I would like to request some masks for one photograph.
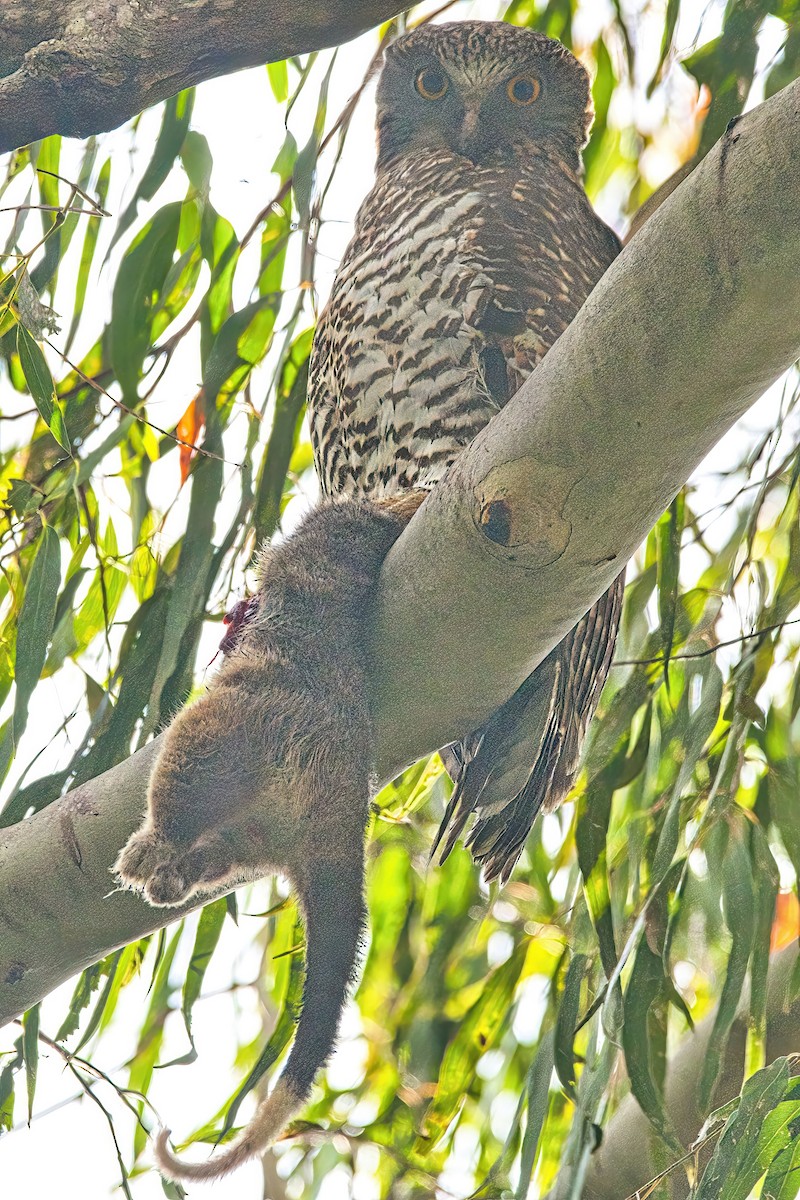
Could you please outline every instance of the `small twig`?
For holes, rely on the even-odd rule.
[[[97,214],[106,217],[111,216],[111,213],[103,209],[99,204],[96,199],[83,190],[79,185],[55,172],[42,168],[37,167],[35,173],[50,176],[67,185],[72,191],[73,195],[78,195],[89,203]]]
[[[746,641],[760,637],[768,633],[793,625],[800,624],[800,618],[795,618],[766,626],[749,634],[743,634],[735,638],[721,641],[701,651],[689,652],[670,656],[666,658],[662,655],[644,659],[617,660],[612,663],[613,667],[645,665],[660,665],[666,661],[671,662],[703,658],[713,654],[718,650],[725,647],[741,644]]]
[[[68,214],[98,216],[96,212],[83,207],[77,208],[67,205],[29,204],[19,204],[21,205],[0,207],[0,213],[6,213],[10,212],[19,213],[25,211],[53,212],[66,215]]]
[[[710,1142],[717,1138],[724,1127],[724,1123],[720,1128],[710,1133],[700,1142],[693,1145],[689,1151],[666,1168],[641,1188],[627,1197],[626,1200],[647,1200],[652,1194],[654,1189],[678,1167],[691,1160],[697,1161],[699,1152]]]
[[[8,422],[20,419],[37,414],[38,410],[34,408],[32,409],[27,409],[15,414],[8,415],[4,413],[0,413],[0,420]]]
[[[107,1083],[115,1092],[120,1100],[132,1113],[143,1130],[148,1132],[135,1105],[132,1101],[132,1097],[147,1107],[158,1121],[158,1115],[153,1105],[145,1094],[137,1090],[121,1087],[105,1072],[86,1059],[69,1051],[62,1045],[40,1030],[38,1034],[38,1040],[57,1053],[67,1066],[74,1069],[79,1068],[99,1081]],[[17,1017],[13,1023],[21,1027],[22,1021]]]
[[[204,457],[212,459],[237,468],[240,471],[244,464],[227,459],[222,456],[198,446],[157,425],[142,414],[131,408],[113,396],[92,378],[88,376],[61,351],[49,339],[45,339],[48,346],[91,388],[111,401],[114,406],[179,445],[187,448]]]

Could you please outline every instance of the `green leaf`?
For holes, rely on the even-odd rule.
[[[119,957],[118,951],[85,969],[79,978],[70,1001],[69,1012],[56,1033],[55,1040],[60,1042],[65,1040],[78,1030],[81,1014],[88,1005],[101,980],[114,971]],[[95,1024],[99,1023],[101,1013],[98,1011]]]
[[[127,628],[120,657],[121,687],[109,719],[97,737],[91,753],[75,763],[75,786],[130,756],[131,742],[150,695],[163,643],[165,614],[169,595],[166,588],[161,588],[139,608]]]
[[[622,1038],[626,1066],[633,1094],[654,1128],[673,1153],[680,1158],[683,1149],[671,1125],[664,1102],[663,1055],[666,1020],[667,989],[662,961],[651,949],[646,939],[642,939],[639,944],[631,973],[625,990]],[[657,1005],[661,1007],[661,1013],[656,1014]],[[657,1038],[662,1043],[656,1048]]]
[[[132,224],[136,218],[140,201],[152,199],[169,174],[182,147],[189,128],[195,97],[194,88],[184,90],[165,101],[161,128],[152,155],[133,196],[117,222],[117,226],[109,248],[109,252]]]
[[[657,65],[647,88],[647,95],[651,96],[657,85],[661,80],[664,66],[671,49],[680,9],[680,0],[668,0],[662,36],[661,48]]]
[[[510,1005],[524,964],[528,942],[523,942],[515,950],[509,959],[490,975],[480,995],[463,1020],[456,1036],[447,1047],[433,1098],[425,1114],[422,1147],[432,1149],[445,1133],[471,1084],[478,1059],[495,1044],[508,1019]]]
[[[739,1105],[727,1122],[698,1187],[694,1200],[745,1200],[774,1158],[789,1144],[792,1137],[790,1126],[800,1112],[800,1100],[782,1102],[790,1084],[787,1058],[779,1058],[768,1067],[754,1075],[744,1084]]]
[[[606,839],[609,825],[614,788],[612,781],[615,769],[612,763],[601,775],[590,781],[585,792],[579,799],[576,832],[576,846],[589,911],[597,933],[603,967],[607,978],[611,978],[617,963],[617,953],[607,865]]]
[[[207,360],[212,339],[217,335],[225,321],[231,314],[233,281],[239,254],[239,243],[232,224],[217,213],[206,203],[203,211],[200,240],[202,253],[211,270],[211,278],[205,300],[205,312],[201,330],[201,356],[203,361]]]
[[[214,1140],[219,1142],[230,1136],[241,1104],[245,1098],[282,1054],[291,1040],[301,1010],[304,973],[304,956],[297,952],[289,954],[289,968],[284,996],[279,1017],[267,1043],[254,1066],[228,1106],[221,1132]],[[301,942],[303,927],[299,914],[293,925],[291,946],[296,946]]]
[[[188,632],[197,637],[210,579],[209,574],[213,561],[214,519],[223,483],[222,464],[218,459],[205,456],[199,459],[193,471],[190,507],[173,586],[170,592],[164,623],[161,650],[150,694],[147,717],[143,728],[142,739],[157,728],[162,712],[162,699],[168,683],[178,669],[183,639]],[[216,427],[216,412],[209,413],[205,446],[216,451],[222,446]]]
[[[124,402],[131,408],[138,404],[138,384],[145,357],[151,347],[153,318],[173,260],[180,227],[182,203],[178,201],[166,205],[157,212],[136,237],[122,259],[113,290],[110,332],[110,351],[113,368],[122,389]]]
[[[590,725],[584,757],[584,763],[590,775],[599,775],[604,771],[623,738],[629,737],[632,721],[639,709],[649,701],[652,689],[645,667],[635,666],[624,684],[614,695],[601,720],[595,721]]]
[[[535,1059],[529,1070],[526,1082],[527,1102],[527,1122],[521,1148],[519,1185],[514,1200],[526,1200],[533,1174],[539,1142],[548,1110],[550,1082],[554,1065],[554,1033],[548,1030],[541,1038]]]
[[[68,355],[78,328],[83,311],[89,283],[92,264],[96,251],[103,218],[88,215],[85,219],[85,229],[71,318],[65,342],[64,352]],[[110,182],[112,159],[108,157],[99,171],[96,186],[96,197],[99,207],[105,208]]]
[[[656,527],[657,555],[657,582],[660,622],[661,646],[664,656],[664,677],[668,687],[669,681],[669,661],[672,654],[679,583],[680,556],[681,540],[685,516],[685,504],[684,493],[680,492],[660,519]]]
[[[31,1121],[35,1094],[38,1068],[38,1048],[40,1005],[37,1004],[23,1015],[23,1050],[25,1066],[28,1109],[28,1124]]]
[[[104,962],[101,974],[106,976],[106,983],[94,1007],[87,1026],[76,1047],[74,1053],[78,1054],[91,1039],[99,1027],[108,1007],[113,1004],[115,993],[115,986],[124,950],[120,949],[111,954]]]
[[[588,956],[575,953],[569,965],[559,1006],[555,1031],[554,1064],[559,1079],[566,1093],[571,1099],[575,1100],[575,1064],[574,1041],[579,1016],[581,987],[589,962]]]
[[[761,1194],[763,1200],[795,1200],[800,1192],[800,1138],[795,1134],[788,1145],[774,1157],[763,1183]]]
[[[212,955],[219,940],[227,912],[226,898],[223,897],[205,906],[201,913],[191,957],[184,984],[182,996],[182,1011],[186,1030],[191,1046],[190,1054],[177,1062],[187,1062],[194,1061],[196,1052],[192,1029],[192,1015],[193,1007],[200,994],[204,977]]]
[[[706,1111],[711,1103],[714,1088],[724,1065],[724,1054],[731,1028],[736,1017],[751,954],[756,926],[755,914],[757,905],[750,857],[738,827],[734,826],[730,831],[722,865],[723,901],[726,921],[732,940],[726,975],[700,1077],[699,1096],[701,1110]]]
[[[282,104],[287,100],[289,92],[288,81],[288,68],[286,60],[280,60],[276,62],[267,64],[267,71],[271,89],[276,100]]]
[[[32,397],[41,416],[54,438],[67,453],[72,453],[59,400],[57,396],[53,379],[41,348],[22,324],[17,324],[17,347],[23,371]]]
[[[740,712],[750,721],[760,729],[765,727],[766,719],[763,710],[760,708],[751,695],[743,690],[737,690],[736,697],[736,708]]]
[[[45,525],[42,530],[34,559],[26,583],[24,596],[17,626],[17,637],[15,659],[15,674],[16,690],[13,716],[0,752],[3,774],[14,755],[16,744],[27,726],[29,702],[41,675],[54,624],[58,591],[61,575],[61,552],[59,537],[51,526]]]
[[[140,1029],[137,1045],[131,1064],[128,1081],[128,1089],[146,1094],[150,1084],[154,1067],[163,1042],[164,1024],[170,1011],[170,999],[172,992],[170,975],[175,955],[184,927],[182,922],[169,941],[161,959],[154,979],[149,1005]],[[141,1124],[137,1124],[134,1135],[134,1155],[137,1159],[145,1145],[146,1134]]]
[[[208,402],[213,402],[223,389],[228,393],[233,393],[242,387],[253,366],[263,358],[270,346],[276,315],[276,296],[268,295],[253,302],[232,315],[222,326],[213,344],[204,368],[203,384]]]
[[[14,1082],[16,1073],[22,1066],[24,1061],[23,1050],[23,1038],[22,1036],[14,1042],[14,1054],[5,1065],[0,1073],[0,1130],[11,1130],[13,1126],[14,1100]]]
[[[294,195],[300,225],[304,227],[308,224],[310,213],[317,161],[326,119],[328,91],[330,80],[336,57],[335,52],[320,86],[313,129],[309,140],[297,155],[292,177]]]
[[[780,881],[779,871],[762,825],[754,823],[750,829],[752,864],[752,874],[755,890],[754,930],[751,969],[751,1029],[759,1044],[759,1049],[762,1059],[757,1065],[762,1066],[766,1043],[767,984],[770,961],[770,939]]]
[[[794,81],[800,74],[800,23],[798,19],[799,14],[796,5],[793,13],[786,12],[784,19],[791,23],[788,30],[782,58],[773,65],[766,78],[764,92],[766,99],[775,94]]]
[[[100,551],[103,557],[102,565],[98,567],[86,596],[75,615],[72,629],[73,645],[72,654],[83,652],[101,631],[108,631],[128,582],[127,574],[114,564],[118,551],[116,536],[113,526],[109,521]]]
[[[602,177],[616,158],[608,153],[609,138],[608,121],[609,107],[618,82],[612,59],[604,39],[600,36],[593,45],[595,68],[592,86],[592,97],[595,114],[590,141],[583,153],[585,185],[590,195],[594,196],[605,181]],[[610,137],[615,140],[618,135],[617,130],[612,130]]]
[[[254,523],[257,544],[271,537],[279,523],[290,461],[298,440],[304,410],[308,378],[308,358],[312,331],[308,330],[297,339],[284,366],[278,389],[272,429],[265,454],[256,492]]]

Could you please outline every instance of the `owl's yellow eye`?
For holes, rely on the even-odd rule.
[[[537,100],[541,91],[541,83],[534,75],[520,74],[513,77],[507,84],[507,95],[512,102],[521,106],[528,106]]]
[[[415,81],[416,90],[427,100],[438,100],[444,96],[448,88],[448,80],[446,75],[438,69],[432,67],[428,67],[421,70],[417,75]]]

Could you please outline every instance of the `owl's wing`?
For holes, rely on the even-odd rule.
[[[491,255],[493,288],[490,296],[477,313],[476,327],[490,342],[501,345],[508,365],[511,393],[515,392],[573,320],[578,309],[623,247],[616,233],[590,210],[582,188],[578,183],[553,206],[556,225],[540,242],[536,232],[537,222],[530,219],[533,202],[523,199],[531,181],[520,180],[513,196],[504,192],[497,201],[498,222],[503,237],[492,239],[484,251]],[[538,227],[552,223],[554,213],[543,209],[538,212]],[[562,237],[565,226],[569,228],[570,237]]]
[[[466,841],[487,880],[509,878],[538,812],[555,808],[569,793],[578,768],[582,745],[611,664],[619,622],[624,588],[624,573],[489,722],[460,744],[448,747],[442,755],[455,786],[437,838],[445,859],[474,813],[474,821]],[[499,282],[491,297],[477,311],[476,325],[488,344],[481,357],[502,351],[513,394],[574,317],[579,298],[586,296],[622,248],[616,234],[597,218],[586,219],[586,197],[576,184],[574,196],[559,209],[559,220],[570,222],[574,236],[568,261],[556,260],[550,272],[532,235],[527,204],[504,202],[502,243],[491,247]],[[485,377],[500,379],[499,363]]]
[[[487,881],[508,879],[539,811],[555,809],[570,791],[579,765],[581,747],[610,668],[622,606],[624,571],[613,585],[488,723],[459,746],[448,747],[443,756],[455,786],[433,850],[443,841],[441,862],[447,857],[473,812],[476,817],[466,840]]]

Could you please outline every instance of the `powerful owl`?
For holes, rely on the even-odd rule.
[[[434,484],[466,445],[515,392],[569,323],[620,249],[618,238],[594,213],[581,183],[581,153],[592,117],[588,73],[563,45],[540,34],[500,22],[466,21],[419,28],[389,46],[377,90],[378,159],[375,185],[358,212],[356,227],[316,330],[310,370],[309,411],[316,462],[325,494],[380,495]],[[440,831],[446,856],[472,812],[476,816],[467,840],[487,879],[509,877],[538,810],[557,806],[572,786],[583,740],[609,668],[618,625],[624,584],[622,576],[485,726],[442,754],[456,784]]]

